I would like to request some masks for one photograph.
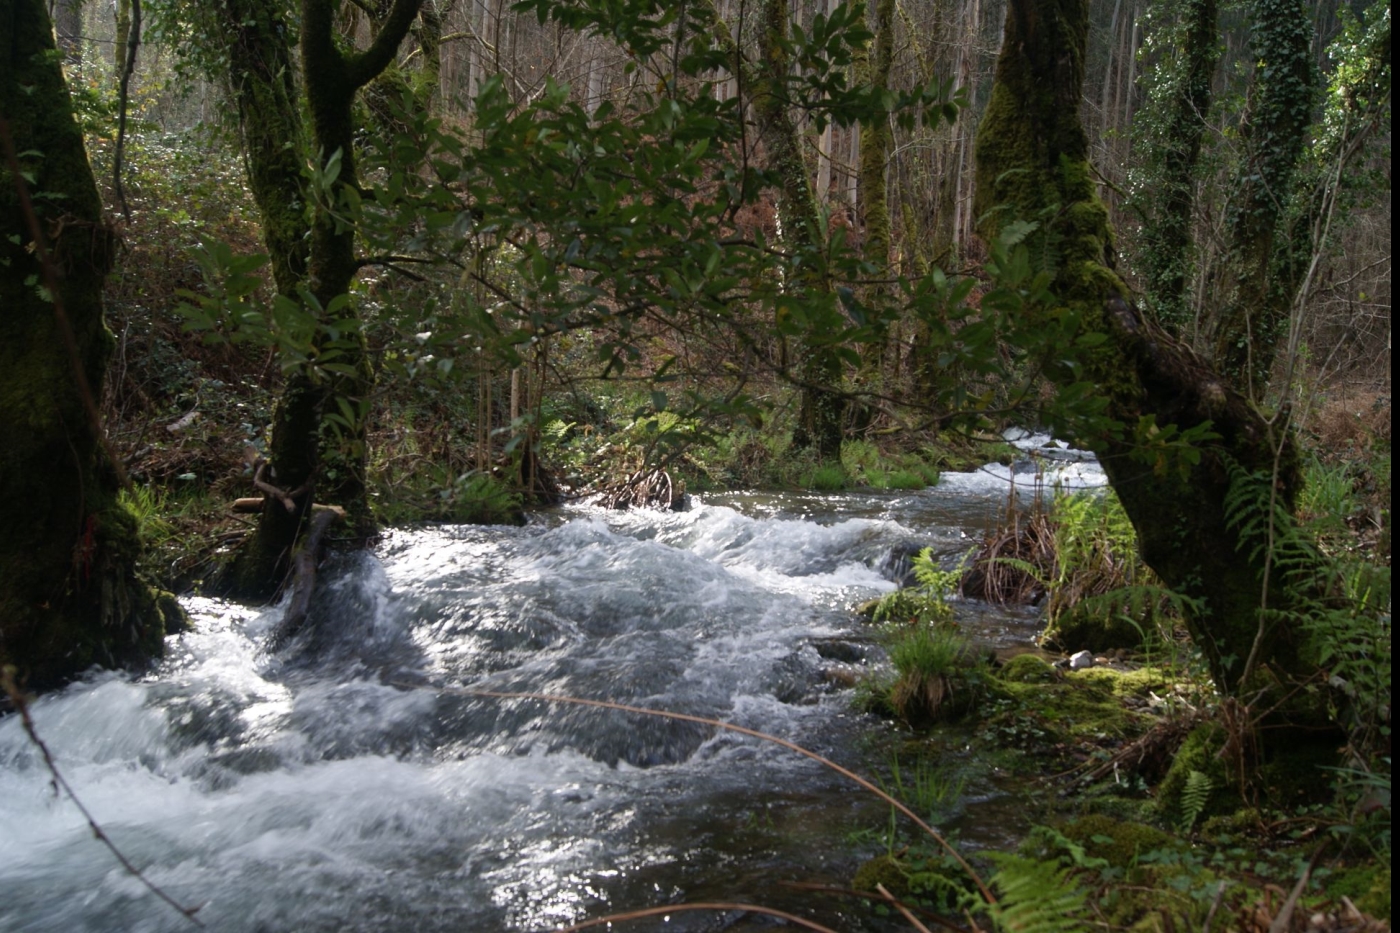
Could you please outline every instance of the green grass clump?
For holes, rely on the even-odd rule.
[[[804,485],[813,490],[824,492],[833,492],[842,490],[850,486],[850,479],[844,468],[837,462],[836,464],[818,464],[808,475]]]
[[[908,490],[921,489],[928,485],[923,476],[915,472],[904,470],[895,470],[883,475],[883,488],[902,490]]]
[[[969,640],[951,627],[942,625],[915,624],[894,627],[889,636],[889,657],[895,673],[885,692],[885,701],[893,714],[906,721],[929,723],[958,718],[974,706],[978,685],[975,670],[979,665]]]

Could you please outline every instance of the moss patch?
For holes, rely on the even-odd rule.
[[[1021,684],[1048,683],[1059,681],[1061,677],[1052,665],[1033,654],[1022,654],[1009,659],[997,674],[1005,682]]]
[[[1064,836],[1084,847],[1087,857],[1105,860],[1111,867],[1128,868],[1136,864],[1140,855],[1156,850],[1184,847],[1183,843],[1164,831],[1142,823],[1116,820],[1101,814],[1092,814],[1075,819],[1060,828]]]

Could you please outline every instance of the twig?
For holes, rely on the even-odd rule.
[[[62,790],[82,814],[95,838],[105,845],[125,870],[139,881],[150,891],[196,926],[201,928],[205,925],[194,916],[201,906],[185,907],[145,877],[139,869],[122,853],[93,817],[60,772],[51,753],[38,734],[30,714],[25,696],[19,688],[14,679],[15,668],[9,664],[0,669],[0,685],[21,717],[23,727],[32,744],[37,747],[51,776],[55,792]]]
[[[797,744],[773,735],[723,721],[695,715],[639,707],[608,701],[538,693],[497,691],[416,684],[390,680],[391,685],[410,690],[432,690],[449,695],[498,699],[523,699],[607,709],[680,721],[692,722],[742,734],[779,745],[817,762],[843,776],[885,801],[907,817],[945,850],[977,886],[988,905],[999,903],[987,885],[962,856],[947,840],[907,806],[865,778],[830,760]]]
[[[648,908],[597,918],[567,927],[555,927],[553,933],[567,933],[607,924],[685,911],[743,911],[776,917],[820,933],[837,933],[831,929],[796,915],[779,910],[751,904],[722,902],[698,902],[689,904],[681,904]]]

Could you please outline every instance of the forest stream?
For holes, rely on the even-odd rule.
[[[439,526],[389,531],[376,551],[328,566],[308,628],[274,654],[264,647],[280,611],[189,598],[195,631],[170,639],[166,660],[146,676],[99,675],[33,703],[34,722],[73,789],[117,845],[152,881],[217,931],[539,931],[612,911],[700,900],[746,901],[794,910],[817,896],[783,881],[847,886],[858,861],[880,848],[851,834],[887,823],[890,808],[815,762],[775,745],[702,725],[537,701],[474,698],[440,691],[441,686],[596,698],[720,719],[792,740],[864,774],[881,773],[899,730],[852,710],[850,682],[882,656],[852,607],[895,586],[911,551],[927,545],[953,563],[1005,509],[1013,479],[1030,495],[1035,477],[1023,469],[992,466],[914,493],[706,494],[683,512],[611,512],[580,505],[533,513],[525,526]],[[13,716],[0,725],[1,930],[174,932],[194,927],[119,867],[69,800],[56,796],[40,756]],[[997,844],[1024,829],[1025,807],[992,770],[976,771],[941,820],[969,846]],[[1034,613],[960,601],[957,616],[974,640],[999,650],[1030,645],[1038,627]],[[668,930],[742,929],[736,916],[692,913],[672,916]],[[867,909],[833,899],[822,915],[858,929]],[[1063,478],[1077,485],[1103,482],[1094,464],[1065,462]]]

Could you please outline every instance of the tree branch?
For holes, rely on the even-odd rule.
[[[351,89],[363,87],[385,70],[393,60],[403,39],[407,34],[419,10],[422,0],[396,0],[391,10],[369,48],[345,59],[346,76]]]

